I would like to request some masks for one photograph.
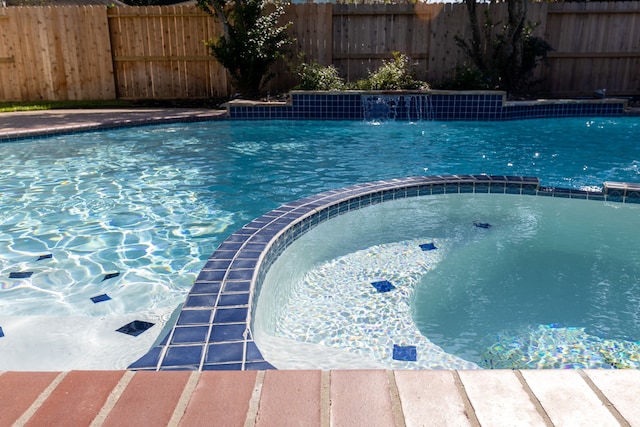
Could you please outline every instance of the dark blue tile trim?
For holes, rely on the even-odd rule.
[[[640,184],[605,182],[603,192],[584,191],[540,186],[537,177],[470,175],[412,177],[365,183],[326,192],[285,204],[244,226],[220,245],[208,261],[191,289],[176,324],[159,345],[128,368],[132,369],[151,370],[180,369],[203,370],[223,369],[234,370],[274,369],[263,357],[251,336],[252,315],[263,280],[274,261],[293,242],[308,231],[329,218],[385,201],[449,193],[498,193],[581,199],[613,202],[640,203]]]
[[[161,360],[161,364],[163,368],[174,369],[180,368],[194,370],[201,364],[203,349],[203,345],[195,345],[191,346],[170,346],[162,357]]]
[[[172,336],[171,340],[171,344],[196,344],[204,342],[208,338],[209,330],[209,325],[204,325],[202,326],[196,326],[176,327]]]

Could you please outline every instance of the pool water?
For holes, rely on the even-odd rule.
[[[640,230],[633,225],[640,212],[640,206],[529,196],[473,194],[456,194],[425,197],[383,203],[329,220],[300,238],[275,262],[263,285],[256,312],[254,336],[265,357],[279,368],[332,369],[377,364],[386,369],[555,368],[640,368]],[[395,360],[392,356],[394,345],[416,346],[416,361]],[[392,284],[381,290],[374,285],[383,281]],[[434,249],[422,250],[423,244],[432,244]],[[333,354],[340,350],[351,357]]]
[[[0,326],[4,335],[0,340],[0,369],[39,369],[45,361],[41,356],[25,357],[55,347],[60,359],[47,359],[46,369],[101,368],[123,368],[145,352],[179,307],[204,262],[223,239],[245,223],[280,204],[310,194],[355,183],[410,175],[476,173],[540,176],[544,185],[574,188],[594,188],[606,180],[638,181],[640,150],[634,142],[640,128],[638,118],[581,119],[535,120],[499,123],[439,122],[398,123],[348,122],[217,122],[145,127],[68,135],[0,144]],[[138,338],[122,337],[114,330],[135,319],[155,324]],[[67,362],[72,351],[92,362]],[[117,349],[105,351],[105,342]]]
[[[421,332],[444,350],[488,368],[584,368],[619,367],[640,367],[640,230],[633,225],[640,214],[640,206],[597,203],[591,201],[524,197],[502,202],[501,197],[485,197],[468,200],[469,214],[481,215],[482,220],[491,223],[490,230],[468,226],[447,256],[417,284],[414,305],[414,318]],[[503,349],[510,347],[513,351],[507,355]]]

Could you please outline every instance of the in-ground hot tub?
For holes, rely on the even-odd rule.
[[[637,243],[640,233],[630,227],[639,212],[640,207],[557,197],[531,197],[522,195],[483,193],[446,194],[397,200],[372,206],[329,220],[298,239],[273,264],[262,285],[253,323],[254,337],[265,358],[281,369],[341,369],[364,368],[410,369],[531,368],[585,368],[638,367],[640,363],[640,323],[636,317],[640,299],[640,247]]]

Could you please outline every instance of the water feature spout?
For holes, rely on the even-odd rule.
[[[404,120],[408,121],[433,120],[433,109],[430,95],[421,93],[399,93],[397,94],[363,94],[361,100],[363,111],[363,117],[368,121],[400,121]]]

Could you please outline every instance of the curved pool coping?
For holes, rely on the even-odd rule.
[[[169,323],[170,328],[156,346],[128,368],[135,370],[252,370],[275,369],[263,357],[253,339],[251,327],[252,317],[264,278],[273,263],[291,243],[316,226],[336,216],[369,206],[393,200],[433,195],[469,193],[488,194],[512,194],[640,204],[640,184],[605,182],[602,191],[588,191],[540,186],[540,180],[536,177],[474,175],[452,175],[447,176],[419,176],[364,183],[324,192],[287,203],[253,220],[228,237],[216,250],[208,260],[198,276],[177,316],[176,324]]]
[[[0,113],[0,143],[11,142],[78,133],[155,125],[226,120],[226,111],[200,108],[146,108],[124,109],[65,109],[43,110],[11,112]]]

